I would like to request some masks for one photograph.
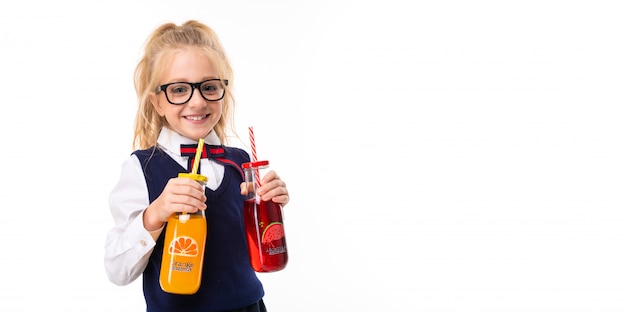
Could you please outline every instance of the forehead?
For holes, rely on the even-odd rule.
[[[173,51],[165,61],[165,64],[161,80],[165,82],[180,81],[187,81],[194,82],[204,80],[210,78],[217,78],[218,75],[215,64],[210,56],[200,48],[192,47],[185,47]]]

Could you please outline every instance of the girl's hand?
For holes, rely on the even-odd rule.
[[[199,210],[206,210],[206,199],[204,191],[204,186],[192,179],[188,178],[173,178],[169,180],[160,196],[150,204],[150,205],[144,212],[143,218],[145,230],[152,231],[161,228],[171,215],[177,212],[195,213]]]
[[[258,195],[260,195],[262,200],[266,201],[271,200],[284,206],[289,202],[289,196],[288,191],[286,187],[286,183],[279,178],[275,171],[270,170],[263,176],[260,182],[261,186],[257,191]],[[248,189],[246,187],[246,182],[241,183],[241,194],[245,196],[248,192]]]

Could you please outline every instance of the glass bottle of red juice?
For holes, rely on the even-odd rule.
[[[261,200],[256,191],[259,185],[263,170],[269,168],[269,161],[266,160],[262,161],[255,161],[241,164],[245,174],[245,181],[248,188],[248,192],[244,202],[244,225],[247,238],[250,262],[253,268],[256,272],[273,272],[281,270],[286,266],[288,260],[288,256],[283,219],[282,206],[270,200],[266,201]]]

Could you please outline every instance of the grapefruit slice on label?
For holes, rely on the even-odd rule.
[[[173,240],[169,247],[169,251],[171,254],[183,256],[198,256],[198,246],[194,239],[190,237],[185,236],[181,236]]]

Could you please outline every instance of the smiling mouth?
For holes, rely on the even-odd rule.
[[[208,115],[203,115],[197,116],[197,115],[195,116],[185,116],[184,118],[188,119],[189,120],[198,121],[204,119],[208,117]]]

